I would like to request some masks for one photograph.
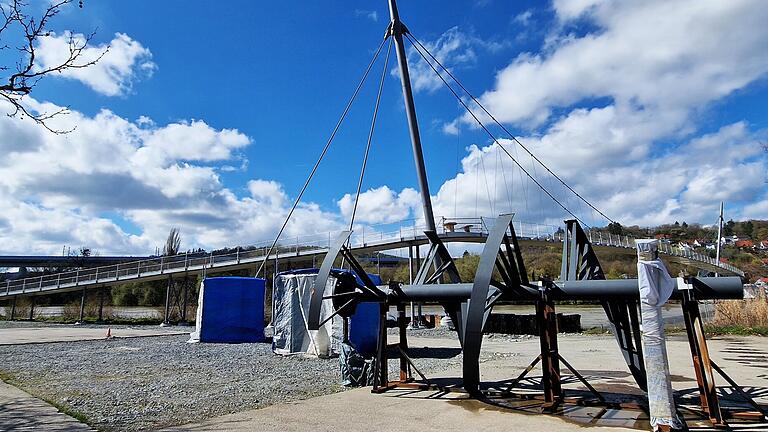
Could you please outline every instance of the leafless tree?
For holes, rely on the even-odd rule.
[[[54,112],[31,112],[23,103],[22,99],[29,94],[42,78],[53,73],[61,73],[70,69],[86,68],[98,62],[107,53],[107,48],[98,57],[89,60],[81,58],[84,51],[95,34],[91,33],[84,38],[78,38],[70,33],[68,46],[69,52],[65,60],[57,64],[44,67],[36,63],[36,50],[41,39],[52,35],[49,26],[51,19],[61,12],[62,8],[74,2],[74,0],[55,0],[49,3],[40,16],[35,16],[26,0],[13,0],[0,3],[1,18],[0,22],[0,50],[15,49],[21,54],[14,66],[0,64],[0,74],[6,75],[0,79],[0,96],[12,105],[13,111],[7,114],[11,117],[28,117],[54,133],[65,133],[69,131],[54,130],[45,123],[55,116],[68,112],[66,107]],[[78,4],[82,9],[82,0]]]
[[[180,251],[181,240],[180,233],[180,229],[177,227],[172,227],[170,231],[167,239],[165,244],[163,248],[163,255],[168,256],[173,255],[177,255]]]

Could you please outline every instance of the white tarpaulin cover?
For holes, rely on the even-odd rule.
[[[328,357],[340,354],[343,335],[343,319],[338,315],[327,322],[317,331],[308,329],[308,314],[310,306],[311,294],[317,272],[295,272],[279,274],[275,280],[272,299],[273,352],[283,355],[296,354],[307,354],[322,357]],[[321,309],[321,322],[333,312],[331,299],[323,301]],[[323,295],[327,296],[331,294],[337,279],[330,276]]]
[[[670,298],[675,286],[675,282],[668,273],[663,263],[658,259],[657,252],[658,245],[656,240],[636,240],[638,256],[638,279],[640,298],[642,322],[642,343],[647,376],[648,398],[652,429],[657,431],[662,424],[677,429],[683,427],[676,414],[672,391],[665,340],[664,325],[661,312],[661,306]]]

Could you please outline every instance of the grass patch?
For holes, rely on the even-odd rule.
[[[768,327],[764,327],[760,326],[754,327],[739,325],[705,325],[705,332],[709,335],[725,335],[748,336],[768,336]]]
[[[147,317],[141,317],[137,318],[111,318],[105,319],[99,324],[95,318],[88,318],[84,319],[84,323],[89,324],[114,325],[158,325],[163,322],[162,319]],[[65,324],[73,324],[79,320],[62,316],[54,316],[52,317],[37,317],[35,321],[50,323]],[[192,320],[188,322],[190,326],[194,326],[196,321]]]
[[[602,327],[590,327],[592,328],[583,329],[582,334],[589,335],[600,335],[611,334],[611,333],[610,329]]]
[[[80,422],[88,425],[94,427],[89,417],[83,413],[72,408],[66,405],[59,403],[52,399],[40,397],[40,399],[53,406],[60,412],[74,418]]]

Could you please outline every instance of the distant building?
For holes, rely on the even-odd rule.
[[[755,246],[753,241],[751,240],[746,239],[744,240],[738,240],[734,243],[737,248],[744,249],[753,249]]]

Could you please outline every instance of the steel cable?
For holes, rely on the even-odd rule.
[[[557,204],[583,225],[588,227],[588,225],[565,206],[550,192],[520,164],[498,140],[466,104],[464,101],[448,83],[439,72],[426,57],[417,46],[412,37],[406,32],[406,36],[412,44],[412,45],[430,67],[466,110],[497,145],[501,147],[504,151],[527,176],[545,193]]]
[[[482,105],[473,94],[469,92],[453,74],[437,59],[410,33],[406,33],[406,36],[416,48],[417,46],[424,50],[440,67],[472,100],[476,104],[514,141],[529,154],[554,177],[576,196],[610,222],[616,222],[606,215],[587,200],[557,175],[525,146]],[[439,77],[443,77],[433,68]],[[431,63],[428,61],[427,62],[432,67]]]
[[[343,111],[323,149],[319,156],[293,205],[276,236],[265,257],[255,274],[257,278],[264,267],[292,216],[308,186],[315,174],[321,162],[325,156],[339,129],[366,80],[371,69],[378,57],[388,37],[387,35],[381,42],[368,65],[354,92],[350,98]]]
[[[388,65],[390,57],[393,40],[391,39],[389,44],[382,71],[372,118],[369,133],[367,138],[367,142],[356,192],[354,204],[349,227],[350,232],[352,230],[358,206],[363,181],[374,132],[383,89],[387,72]]]

